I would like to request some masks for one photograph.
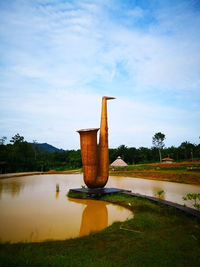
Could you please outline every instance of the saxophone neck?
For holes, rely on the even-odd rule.
[[[108,127],[107,123],[108,125],[107,120],[107,100],[111,100],[116,98],[112,97],[103,96],[102,99],[102,103],[101,118],[100,133],[100,138],[101,140],[101,136],[106,134],[106,132],[104,131],[106,131]]]
[[[99,178],[102,182],[103,186],[107,183],[108,177],[109,160],[108,147],[108,132],[107,113],[107,100],[114,99],[114,97],[105,97],[105,95],[102,99],[102,103],[101,122],[100,128],[99,143],[99,149],[98,168],[98,180]]]

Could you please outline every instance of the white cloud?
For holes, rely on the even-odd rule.
[[[67,149],[79,147],[79,137],[75,130],[86,128],[100,127],[101,101],[101,96],[97,94],[86,93],[85,91],[81,93],[74,91],[57,90],[55,91],[49,91],[48,96],[44,93],[37,94],[31,93],[26,95],[22,104],[20,97],[15,96],[2,107],[7,113],[11,112],[13,117],[2,120],[2,122],[5,126],[5,133],[10,137],[17,132],[24,134],[30,141],[36,139],[40,142],[48,142],[59,147]],[[186,111],[175,108],[171,108],[163,106],[156,106],[150,105],[122,97],[120,97],[115,100],[108,102],[108,115],[110,142],[110,147],[116,147],[123,143],[129,146],[151,146],[152,137],[156,132],[160,131],[165,133],[168,140],[168,145],[176,144],[179,139],[183,140],[191,138],[190,128],[191,122],[191,118]],[[15,125],[15,130],[11,135],[9,125]],[[193,114],[195,120],[200,114]],[[21,119],[18,118],[19,114]]]
[[[199,49],[200,44],[198,32],[199,26],[199,20],[190,9],[179,8],[168,11],[164,8],[153,14],[157,22],[144,29],[143,24],[139,26],[127,25],[119,18],[114,20],[110,5],[108,9],[106,3],[95,1],[91,3],[84,1],[77,1],[69,3],[50,1],[17,1],[8,4],[1,11],[1,37],[3,41],[1,50],[3,62],[0,66],[2,77],[0,82],[1,90],[1,109],[4,114],[1,120],[2,135],[11,136],[20,131],[30,139],[36,139],[40,142],[45,141],[64,148],[77,148],[77,136],[74,131],[80,128],[98,127],[100,122],[100,100],[102,92],[112,94],[118,98],[115,102],[109,104],[110,143],[112,147],[123,143],[132,146],[150,146],[152,135],[157,131],[163,131],[169,138],[169,144],[176,144],[185,138],[194,140],[199,130],[197,123],[199,108],[197,101],[200,96],[199,91],[200,81],[199,77],[200,61]],[[148,12],[140,7],[136,7],[125,11],[128,20],[138,21],[147,18]],[[171,104],[166,100],[171,94],[178,94],[181,99],[190,100],[183,110],[182,105]],[[147,99],[148,89],[158,92],[157,101],[155,101],[155,93]],[[190,98],[183,96],[182,91],[187,92]],[[162,101],[158,101],[160,91],[162,95]],[[127,87],[121,82],[123,77]],[[197,110],[192,109],[193,105]]]
[[[3,33],[10,41],[19,43],[19,48],[15,53],[16,58],[12,57],[15,68],[23,70],[21,74],[28,77],[32,74],[47,81],[56,86],[64,86],[73,84],[77,82],[86,83],[96,79],[100,79],[106,82],[114,79],[116,64],[121,61],[125,62],[124,67],[129,75],[128,79],[134,86],[146,88],[152,86],[169,90],[199,90],[199,71],[200,67],[199,44],[199,38],[195,38],[191,32],[194,27],[198,30],[199,25],[198,21],[192,25],[184,21],[184,17],[192,19],[189,11],[178,16],[173,16],[173,20],[165,10],[158,14],[157,18],[160,24],[151,27],[150,33],[137,28],[131,28],[112,22],[102,10],[100,5],[77,2],[77,5],[53,5],[43,6],[38,8],[24,4],[24,14],[21,9],[17,8],[17,13],[9,13],[9,22],[6,29]],[[185,28],[181,28],[176,25],[185,24],[187,32],[193,37],[192,41],[185,33]],[[138,7],[127,12],[142,14],[142,9]],[[172,34],[165,33],[169,28]],[[106,24],[101,20],[105,18]]]

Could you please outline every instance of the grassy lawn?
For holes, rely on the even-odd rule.
[[[126,168],[122,167],[115,167],[115,169],[110,168],[110,175],[115,176],[125,176],[149,179],[168,181],[175,182],[192,184],[196,184],[200,185],[200,161],[187,161],[189,162],[171,163],[164,163],[144,164],[130,165]]]
[[[176,209],[153,203],[147,200],[120,194],[102,197],[101,199],[127,207],[132,210],[134,214],[134,218],[124,222],[117,222],[99,233],[93,233],[88,236],[64,241],[53,241],[37,243],[0,244],[0,266],[200,266],[200,225],[197,219],[187,216]]]

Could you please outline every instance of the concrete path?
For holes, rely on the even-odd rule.
[[[122,192],[125,194],[136,197],[145,198],[151,201],[164,204],[168,206],[174,207],[184,212],[189,215],[194,216],[199,220],[200,220],[200,211],[196,210],[192,208],[187,207],[176,203],[165,200],[164,200],[157,198],[149,196],[143,195],[137,193],[127,192]]]

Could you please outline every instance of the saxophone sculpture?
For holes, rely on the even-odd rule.
[[[99,141],[99,147],[97,144],[97,133],[99,128],[86,129],[79,130],[77,131],[80,135],[81,155],[82,159],[83,171],[84,181],[88,188],[103,188],[106,184],[108,180],[109,163],[108,142],[108,134],[107,111],[107,100],[114,99],[116,98],[112,97],[107,97],[103,96],[102,99],[101,123],[100,128]]]

